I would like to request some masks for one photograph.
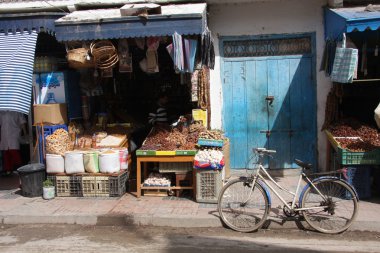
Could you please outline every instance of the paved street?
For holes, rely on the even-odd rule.
[[[296,230],[260,230],[259,232],[244,234],[221,228],[188,228],[109,226],[50,225],[27,225],[9,226],[3,225],[0,229],[0,253],[26,252],[30,253],[63,252],[169,252],[256,252],[379,252],[380,245],[380,233],[372,232],[348,232],[338,235],[328,235],[312,232]]]

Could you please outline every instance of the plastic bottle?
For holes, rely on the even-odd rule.
[[[97,135],[93,134],[92,139],[92,146],[91,144],[92,148],[96,148],[97,147],[96,136]]]

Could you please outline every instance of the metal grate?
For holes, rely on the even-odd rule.
[[[311,37],[302,37],[300,38],[273,39],[242,40],[234,41],[224,41],[223,45],[223,49],[224,57],[228,58],[235,57],[249,57],[272,56],[288,55],[311,54]]]

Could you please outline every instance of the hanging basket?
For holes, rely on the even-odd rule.
[[[102,69],[108,69],[113,67],[119,60],[119,58],[116,49],[112,43],[111,41],[103,40],[102,41],[94,42],[91,43],[90,48],[91,54],[94,58],[95,64],[97,68]]]
[[[83,68],[91,68],[95,67],[95,63],[93,57],[90,57],[89,53],[89,49],[84,45],[86,44],[82,44],[82,47],[77,47],[76,49],[73,45],[74,48],[69,49],[68,45],[66,48],[67,52],[67,60],[70,67],[78,69]]]

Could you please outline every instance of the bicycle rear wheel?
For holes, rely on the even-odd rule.
[[[254,189],[252,190],[252,181],[246,178],[238,178],[227,183],[222,189],[218,198],[218,209],[220,217],[225,224],[232,229],[241,232],[251,232],[257,230],[264,224],[269,210],[268,197],[261,185],[256,182]]]
[[[308,210],[303,210],[302,213],[307,223],[313,228],[323,233],[334,234],[343,232],[350,226],[356,217],[358,206],[356,195],[350,186],[346,183],[338,179],[327,179],[314,182],[315,188],[309,184],[304,192],[301,202],[302,204],[302,208],[311,208]]]

